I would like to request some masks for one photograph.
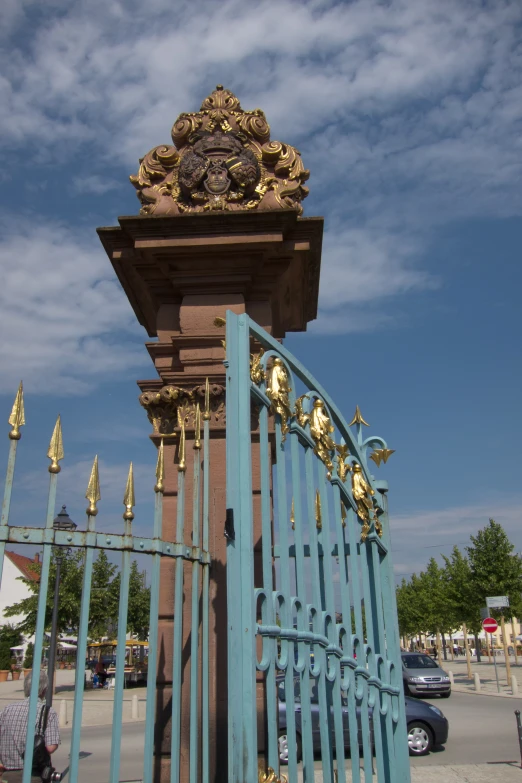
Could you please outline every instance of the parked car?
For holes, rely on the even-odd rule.
[[[410,696],[439,694],[442,698],[449,698],[451,694],[451,686],[448,674],[440,667],[436,661],[425,653],[401,653],[403,673],[403,680],[405,693]]]
[[[427,755],[434,747],[444,745],[447,740],[449,727],[448,721],[441,711],[434,705],[405,697],[409,754],[413,756]],[[288,763],[288,741],[286,715],[285,684],[283,677],[277,679],[278,694],[279,744],[279,757],[282,764]],[[311,713],[312,737],[314,753],[319,753],[321,749],[320,728],[317,682],[311,683]],[[295,710],[297,760],[302,759],[302,742],[301,705],[299,695],[299,680],[296,678],[294,698]],[[343,729],[345,750],[350,751],[350,740],[348,720],[348,711],[346,699],[342,697]],[[360,716],[360,710],[357,709],[359,746],[362,747],[362,736]],[[370,740],[373,748],[373,735],[372,708],[369,708],[370,722]]]

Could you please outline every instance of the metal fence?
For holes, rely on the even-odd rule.
[[[191,658],[197,661],[200,654],[201,666],[191,666],[190,771],[191,783],[195,783],[200,764],[202,779],[206,783],[209,775],[208,732],[208,607],[210,558],[208,551],[209,485],[209,396],[207,379],[204,411],[200,413],[199,402],[195,412],[192,529],[192,546],[184,545],[185,506],[184,502],[186,462],[189,457],[185,452],[185,422],[179,421],[178,495],[176,541],[164,541],[161,537],[164,482],[163,440],[159,448],[156,472],[153,538],[135,537],[132,531],[135,504],[133,471],[131,462],[124,497],[124,535],[100,532],[96,527],[100,489],[97,456],[94,460],[87,488],[87,526],[85,531],[61,531],[53,528],[60,463],[64,455],[60,417],[56,423],[48,451],[50,480],[45,528],[8,525],[17,450],[25,422],[23,392],[21,383],[10,418],[10,446],[0,528],[0,578],[1,582],[6,543],[43,546],[39,581],[38,606],[34,646],[33,671],[40,671],[43,651],[46,608],[53,546],[82,548],[84,555],[83,584],[77,642],[77,653],[70,757],[69,778],[74,783],[78,780],[85,670],[94,551],[98,548],[122,553],[109,777],[110,783],[118,783],[120,774],[124,675],[131,553],[147,554],[151,557],[150,572],[151,599],[150,603],[149,646],[143,769],[143,782],[152,783],[156,697],[156,674],[158,659],[158,617],[161,558],[174,558],[176,563],[174,604],[173,657],[172,682],[179,685],[181,679],[182,611],[184,580],[183,560],[192,562],[192,628],[201,628],[201,650],[197,649],[199,633],[191,633]],[[179,781],[181,688],[172,687],[171,782]],[[34,677],[31,686],[23,783],[30,783],[38,693],[38,677]],[[199,431],[203,419],[203,438]]]
[[[320,751],[323,783],[346,783],[348,768],[355,783],[372,781],[373,753],[379,782],[407,783],[410,777],[404,700],[386,500],[386,482],[373,480],[368,466],[370,457],[377,467],[393,453],[380,437],[363,438],[364,420],[359,409],[349,426],[330,397],[299,361],[246,315],[227,314],[227,475],[236,477],[226,485],[230,521],[227,554],[227,592],[229,604],[228,668],[236,674],[229,682],[229,782],[240,783],[256,779],[259,749],[265,751],[265,775],[287,775],[290,783],[314,781],[314,751]],[[281,769],[280,762],[285,755],[288,767]],[[256,345],[262,347],[261,353],[250,354]]]

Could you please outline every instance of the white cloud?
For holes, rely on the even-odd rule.
[[[493,498],[465,506],[455,506],[430,510],[422,509],[406,514],[390,514],[390,526],[395,574],[400,576],[424,569],[429,559],[434,556],[441,563],[440,554],[448,555],[456,544],[463,552],[466,545],[470,545],[470,537],[488,525],[489,517],[502,525],[514,546],[516,551],[522,551],[522,506],[518,500]]]
[[[0,363],[3,369],[0,384],[0,391],[13,391],[22,377],[28,390],[58,395],[84,393],[92,389],[102,377],[137,366],[146,361],[139,337],[141,332],[102,248],[58,224],[45,224],[17,218],[4,222],[0,250],[0,267],[2,271],[2,285],[0,289]]]
[[[179,112],[197,109],[202,98],[220,81],[235,91],[246,108],[263,107],[272,126],[273,137],[298,144],[311,171],[311,201],[337,225],[327,233],[323,258],[320,321],[311,328],[322,333],[378,328],[398,321],[391,297],[424,290],[438,283],[423,270],[424,253],[435,227],[459,217],[505,217],[520,213],[522,87],[522,62],[516,29],[522,18],[522,6],[514,0],[478,3],[473,0],[443,0],[435,4],[422,0],[361,0],[349,3],[262,0],[254,5],[233,0],[180,0],[174,7],[166,0],[145,5],[135,0],[88,0],[84,3],[55,0],[46,6],[45,23],[35,24],[33,37],[16,39],[0,60],[1,134],[10,151],[5,176],[14,176],[21,164],[44,160],[70,178],[73,192],[101,196],[118,186],[115,177],[137,169],[137,159],[154,145],[169,141],[169,128]],[[35,2],[5,3],[6,27],[19,32],[33,17]],[[82,337],[100,339],[97,330]]]
[[[73,178],[72,185],[73,192],[80,194],[87,193],[91,193],[97,195],[103,194],[121,187],[122,183],[116,180],[104,177],[100,175],[91,175],[89,176],[80,176]]]

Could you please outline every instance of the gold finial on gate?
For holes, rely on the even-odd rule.
[[[384,448],[379,449],[375,449],[369,457],[379,468],[381,463],[381,462],[386,463],[388,459],[395,451],[390,449]]]
[[[203,416],[203,420],[207,421],[210,420],[210,391],[209,380],[207,376],[205,383],[205,404]]]
[[[179,406],[177,410],[178,422],[180,429],[179,454],[178,465],[178,472],[183,472],[186,470],[185,451],[185,424],[184,420],[180,414]]]
[[[133,464],[131,461],[129,469],[123,503],[126,509],[123,515],[123,519],[127,521],[132,521],[135,516],[132,509],[135,504],[133,469]]]
[[[294,502],[294,498],[292,498],[291,508],[290,519],[292,529],[295,530],[295,513]]]
[[[100,489],[98,467],[98,456],[96,455],[94,459],[92,468],[85,497],[89,500],[89,505],[86,510],[88,516],[94,517],[98,514],[97,503],[101,498]]]
[[[194,449],[201,449],[201,434],[200,411],[200,407],[199,402],[197,402],[195,412],[195,430]]]
[[[48,451],[46,456],[51,460],[51,464],[48,468],[48,471],[53,474],[59,473],[61,469],[60,465],[57,463],[64,458],[63,441],[61,423],[61,417],[58,415],[51,439]]]
[[[359,407],[357,404],[354,416],[351,422],[350,422],[349,426],[353,426],[354,424],[358,424],[366,426],[370,426],[370,424],[364,420]]]
[[[163,493],[164,489],[164,443],[162,438],[158,451],[158,455],[156,469],[156,484],[153,490],[157,493]]]
[[[315,512],[316,526],[318,530],[322,530],[322,517],[321,500],[319,491],[317,488],[315,499]]]
[[[11,414],[7,422],[12,426],[12,430],[8,434],[9,439],[14,440],[19,440],[21,437],[21,433],[19,428],[25,424],[24,400],[23,397],[23,383],[21,380],[17,392],[14,402]]]

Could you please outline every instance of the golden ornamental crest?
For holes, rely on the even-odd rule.
[[[238,98],[218,84],[215,91],[203,101],[199,112],[181,114],[173,125],[171,134],[174,145],[161,145],[154,148],[141,159],[138,173],[130,177],[142,206],[140,214],[174,215],[186,212],[199,212],[211,210],[280,209],[292,209],[302,213],[301,201],[309,194],[305,184],[310,172],[304,168],[300,154],[293,146],[270,140],[270,128],[262,110],[243,111]]]

